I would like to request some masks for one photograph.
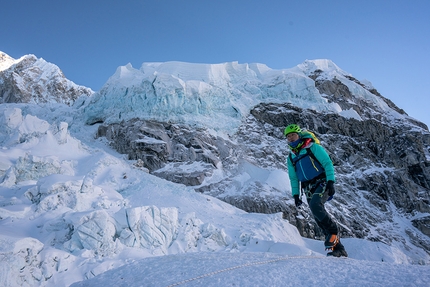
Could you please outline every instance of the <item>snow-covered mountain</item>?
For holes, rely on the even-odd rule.
[[[329,113],[333,113],[360,120],[377,117],[388,121],[407,118],[406,114],[389,101],[379,95],[373,87],[360,83],[329,60],[306,61],[293,69],[273,70],[262,64],[240,64],[236,62],[219,64],[196,64],[176,62],[158,63],[144,63],[140,69],[134,69],[130,64],[118,68],[116,72],[93,98],[86,110],[87,123],[102,122],[117,122],[134,118],[151,119],[166,122],[171,121],[177,123],[197,124],[204,127],[219,130],[230,130],[238,127],[254,105],[261,103],[291,103],[299,107]],[[338,97],[333,99],[329,98],[330,93],[321,93],[315,82],[337,82],[349,91],[350,98]],[[329,91],[333,86],[328,85],[323,87]],[[363,110],[363,104],[369,110]]]
[[[46,103],[51,102],[64,103],[70,105],[74,103],[76,99],[84,95],[89,96],[94,93],[91,89],[81,86],[75,84],[71,81],[65,78],[62,72],[56,65],[49,63],[44,60],[33,55],[27,55],[16,60],[4,53],[0,51],[0,103]]]
[[[160,63],[144,63],[139,70],[127,65],[119,69],[96,94],[85,88],[81,92],[51,95],[49,87],[59,79],[59,74],[54,65],[32,56],[24,56],[18,61],[1,52],[0,63],[0,90],[10,100],[0,103],[0,280],[1,286],[68,286],[75,282],[77,286],[105,286],[115,281],[132,286],[167,286],[194,278],[191,286],[202,284],[196,278],[205,273],[205,285],[218,286],[214,274],[253,265],[262,266],[276,262],[291,262],[301,271],[300,275],[281,271],[271,279],[255,277],[262,270],[252,270],[241,277],[225,276],[239,285],[248,286],[252,275],[256,285],[284,286],[285,280],[311,285],[316,275],[322,286],[332,286],[326,279],[327,271],[304,266],[329,266],[335,271],[347,267],[348,273],[358,281],[333,273],[337,281],[356,286],[376,282],[382,286],[390,286],[394,283],[426,286],[429,278],[430,237],[430,134],[427,127],[381,96],[369,82],[357,80],[328,60],[307,61],[291,69],[273,70],[262,64],[198,64],[174,62]],[[288,150],[282,134],[283,126],[294,121],[314,131],[331,154],[337,170],[337,195],[326,207],[338,218],[344,243],[351,259],[335,261],[325,258],[319,230],[313,222],[307,209],[296,209],[291,198],[288,177],[284,163]],[[161,266],[170,266],[176,269],[163,271]],[[211,255],[215,251],[221,255],[216,259]]]

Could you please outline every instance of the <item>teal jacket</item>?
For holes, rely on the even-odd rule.
[[[331,180],[335,182],[335,173],[333,164],[327,152],[321,145],[311,142],[306,148],[310,148],[315,157],[325,170],[326,176],[327,181]],[[288,172],[292,191],[292,195],[300,195],[300,183],[297,177],[296,171],[293,164],[288,155],[286,162],[288,168]],[[303,154],[307,154],[305,148],[302,148],[297,155],[291,152],[293,158]]]

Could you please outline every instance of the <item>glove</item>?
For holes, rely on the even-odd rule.
[[[329,197],[332,197],[335,193],[334,185],[334,181],[330,180],[329,180],[326,185],[326,192],[327,192]]]
[[[298,207],[303,203],[301,199],[300,200],[299,195],[294,195],[295,205],[297,207]]]

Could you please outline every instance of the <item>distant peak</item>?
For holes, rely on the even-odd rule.
[[[344,75],[351,75],[341,69],[332,61],[328,59],[316,59],[314,60],[306,60],[301,64],[298,65],[298,68],[302,70],[306,75],[312,74],[316,71],[321,71],[329,75],[333,76],[337,74]]]
[[[0,51],[0,71],[2,71],[7,69],[12,65],[14,64],[16,60],[11,57],[5,53]]]

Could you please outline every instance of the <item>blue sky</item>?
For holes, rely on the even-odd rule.
[[[412,116],[430,125],[430,92],[427,84],[430,64],[430,1],[422,0],[325,1],[321,0],[304,1],[294,0],[219,0],[215,1],[189,0],[116,1],[112,0],[96,1],[28,0],[0,1],[0,50],[14,58],[29,54],[33,54],[59,66],[67,78],[78,84],[88,86],[97,92],[118,67],[130,63],[138,69],[143,62],[166,61],[182,61],[194,63],[220,63],[234,61],[241,63],[263,63],[274,69],[292,68],[307,59],[329,59],[358,79],[368,79],[380,93]]]

